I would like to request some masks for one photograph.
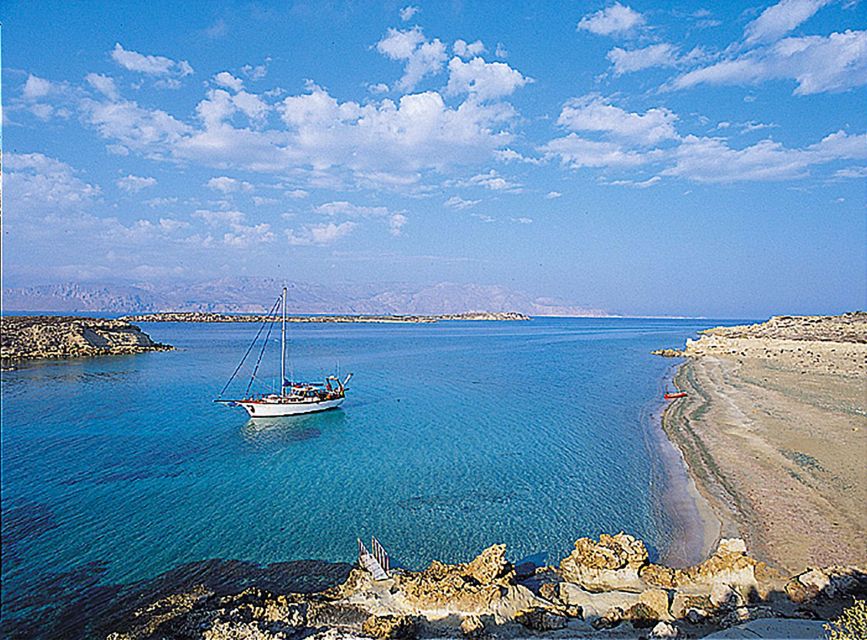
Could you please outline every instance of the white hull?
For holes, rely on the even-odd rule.
[[[341,406],[345,398],[338,398],[331,400],[300,402],[258,401],[254,402],[238,401],[237,404],[241,405],[252,418],[266,418],[299,415],[323,411]]]

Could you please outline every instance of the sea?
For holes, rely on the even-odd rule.
[[[432,560],[466,562],[492,543],[506,543],[508,557],[516,563],[554,564],[570,552],[576,538],[625,531],[645,540],[653,558],[663,558],[690,530],[683,521],[696,517],[670,496],[680,491],[664,468],[658,414],[676,362],[649,354],[652,349],[681,346],[703,328],[740,322],[701,319],[537,318],[521,322],[454,321],[431,324],[289,324],[289,374],[296,380],[320,380],[329,373],[353,374],[344,407],[318,415],[251,421],[243,410],[214,402],[260,328],[255,324],[141,323],[154,340],[176,346],[176,351],[25,364],[2,374],[2,632],[6,637],[99,636],[99,621],[153,597],[200,582],[226,590],[255,584],[277,589],[313,590],[343,577],[357,554],[356,539],[378,538],[396,566],[420,570]],[[279,335],[272,331],[251,390],[265,393],[279,386]],[[223,397],[243,394],[259,351],[258,344]]]

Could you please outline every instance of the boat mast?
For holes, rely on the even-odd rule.
[[[281,369],[280,392],[282,398],[285,394],[285,362],[286,340],[286,303],[287,289],[284,285],[282,293],[282,316],[281,339]]]

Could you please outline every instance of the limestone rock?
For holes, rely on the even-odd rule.
[[[464,637],[470,639],[476,639],[484,637],[486,632],[484,624],[479,616],[475,615],[464,617],[460,625],[461,631]]]
[[[470,563],[450,565],[434,561],[426,570],[416,573],[395,574],[395,586],[411,605],[419,609],[445,609],[450,611],[467,613],[488,612],[497,607],[497,603],[506,595],[514,584],[514,572],[511,565],[505,560],[505,546],[495,545],[485,550]]]
[[[660,589],[649,589],[639,594],[639,603],[644,604],[652,610],[657,620],[663,621],[670,620],[671,616],[669,612],[669,597],[667,591]]]
[[[531,630],[544,632],[559,629],[566,627],[568,621],[564,616],[556,615],[540,607],[521,612],[516,617],[516,621]]]
[[[487,548],[478,556],[467,565],[465,574],[480,584],[487,584],[499,579],[506,577],[512,570],[512,566],[505,558],[506,545],[502,544],[498,544]]]
[[[785,590],[788,596],[793,602],[802,603],[821,597],[826,598],[834,598],[860,592],[867,591],[867,574],[857,568],[851,567],[833,566],[822,569],[818,568],[812,568],[790,579],[786,585]]]
[[[677,638],[679,634],[678,629],[674,626],[664,621],[659,621],[653,628],[650,634],[650,638],[657,639],[668,639]]]
[[[644,542],[622,532],[615,535],[602,534],[597,542],[589,538],[581,538],[575,542],[575,547],[571,554],[560,562],[560,574],[564,580],[578,584],[590,591],[606,591],[611,590],[640,591],[643,586],[638,574],[639,569],[647,563],[648,555]]]
[[[624,613],[623,618],[632,622],[633,626],[637,628],[646,628],[655,626],[660,620],[656,611],[646,604],[640,602],[627,609]]]
[[[708,595],[677,592],[674,596],[671,606],[671,613],[675,619],[688,618],[689,611],[698,611],[706,616],[706,612],[712,610],[713,606]]]
[[[387,615],[379,616],[373,615],[368,618],[362,626],[362,632],[366,634],[382,640],[410,640],[416,638],[416,625],[411,617],[403,615]]]

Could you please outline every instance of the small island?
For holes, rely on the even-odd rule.
[[[286,322],[299,323],[433,323],[443,321],[528,321],[531,317],[517,312],[469,312],[465,313],[429,315],[357,315],[351,314],[329,315],[295,315],[286,317]],[[279,320],[278,317],[265,314],[230,314],[207,312],[159,312],[155,313],[125,316],[121,319],[131,322],[165,322],[212,323],[250,322],[254,323]]]
[[[39,359],[55,359],[109,355],[135,354],[144,352],[173,350],[173,346],[155,342],[137,326],[123,319],[115,319],[62,316],[3,316],[0,335],[0,358],[4,367],[23,361]]]

